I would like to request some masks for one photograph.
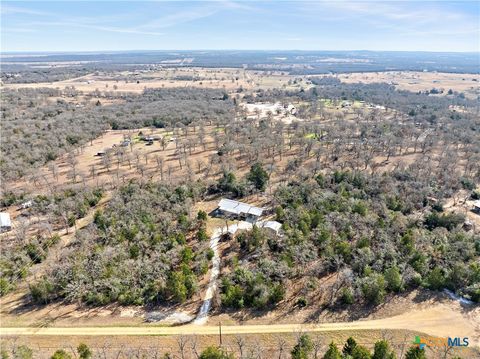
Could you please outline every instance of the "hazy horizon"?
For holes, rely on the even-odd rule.
[[[480,54],[480,50],[476,51],[424,51],[394,50],[377,50],[355,49],[349,49],[327,50],[320,49],[316,50],[296,49],[271,49],[267,50],[257,49],[236,49],[232,48],[216,49],[173,49],[136,49],[114,50],[96,50],[74,51],[76,50],[66,51],[43,50],[35,51],[1,51],[0,55],[9,54],[90,54],[104,54],[141,53],[168,52],[251,52],[268,52],[272,53],[276,52],[280,53],[295,52],[318,53],[360,53],[364,52],[381,53],[402,53],[451,54]]]

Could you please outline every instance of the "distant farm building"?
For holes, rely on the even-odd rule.
[[[247,221],[251,223],[255,223],[262,214],[264,209],[258,207],[252,206],[248,204],[228,199],[221,199],[219,203],[216,211],[218,215]]]
[[[3,212],[1,213],[0,214],[0,232],[6,232],[11,230],[12,228],[11,221],[9,213]]]

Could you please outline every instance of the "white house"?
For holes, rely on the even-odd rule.
[[[247,221],[251,223],[255,223],[262,214],[264,209],[258,207],[252,206],[248,204],[233,200],[227,199],[221,199],[218,205],[217,212],[220,215],[224,215],[238,219]]]
[[[1,212],[0,215],[0,232],[6,232],[11,230],[12,228],[11,220],[10,217],[9,213],[5,212]]]

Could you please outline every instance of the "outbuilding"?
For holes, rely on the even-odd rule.
[[[278,235],[280,232],[282,225],[280,222],[274,221],[265,221],[260,223],[259,227],[269,230],[273,232]]]
[[[33,201],[31,200],[29,200],[25,202],[20,205],[19,208],[20,210],[25,209],[27,209],[33,206]]]
[[[478,200],[473,203],[473,212],[478,213],[476,214],[480,214],[480,200]]]
[[[10,217],[9,213],[5,212],[1,212],[0,215],[0,232],[6,232],[11,230],[12,228],[11,220]]]

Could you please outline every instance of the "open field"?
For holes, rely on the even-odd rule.
[[[124,335],[106,336],[97,335],[69,336],[38,335],[32,336],[17,336],[3,339],[4,346],[8,348],[15,345],[28,344],[34,349],[40,359],[49,358],[56,349],[63,348],[68,352],[74,352],[79,343],[85,343],[98,355],[105,358],[129,358],[144,355],[148,357],[153,357],[167,353],[179,356],[183,355],[186,359],[197,358],[196,353],[207,347],[220,345],[223,349],[240,356],[240,351],[246,356],[287,357],[301,334],[308,333],[314,342],[317,349],[322,354],[332,340],[340,346],[350,336],[356,338],[358,343],[372,349],[372,342],[383,339],[388,339],[398,356],[405,352],[412,342],[416,335],[431,339],[435,338],[416,331],[394,330],[365,330],[361,329],[320,331],[314,332],[262,333],[234,335],[222,331],[221,342],[218,333],[218,327],[212,329],[212,334],[165,336],[150,335],[146,336],[138,335],[122,336]],[[456,348],[447,352],[452,356],[456,354],[466,358],[475,358],[479,352],[472,348]],[[445,348],[440,347],[426,350],[434,358],[444,358]]]
[[[125,71],[110,73],[97,72],[71,79],[53,82],[2,84],[1,88],[9,89],[32,88],[43,88],[62,89],[66,87],[72,87],[84,93],[91,93],[97,91],[119,93],[126,92],[141,93],[146,89],[187,87],[224,89],[228,91],[235,91],[240,88],[244,90],[252,90],[278,88],[294,90],[303,87],[308,88],[308,83],[300,82],[293,84],[295,77],[280,72],[270,71],[256,71],[233,68],[217,68],[213,69],[203,68],[161,68],[152,70],[132,71]]]
[[[415,92],[420,91],[429,91],[433,89],[442,90],[445,96],[450,89],[457,92],[462,92],[467,96],[475,100],[480,93],[480,75],[476,74],[436,73],[438,72],[397,72],[387,71],[385,72],[375,72],[342,74],[336,75],[342,82],[349,83],[376,83],[383,82],[394,85],[397,89]]]

